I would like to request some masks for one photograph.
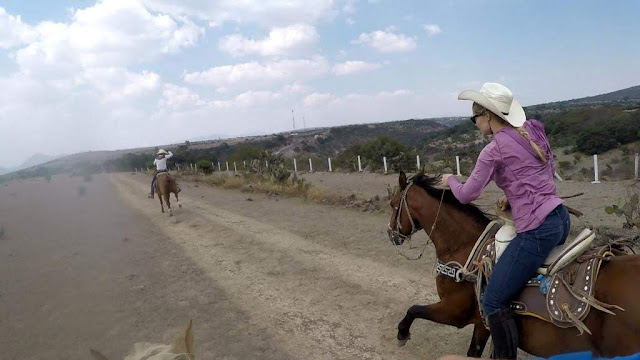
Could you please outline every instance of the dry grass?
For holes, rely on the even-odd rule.
[[[199,175],[182,173],[175,176],[176,178],[194,182],[197,184],[204,184],[229,189],[240,190],[244,192],[256,192],[277,195],[292,197],[300,197],[316,203],[332,205],[343,206],[350,208],[356,208],[363,211],[379,211],[381,207],[380,199],[377,197],[365,200],[359,199],[352,195],[348,197],[332,194],[321,188],[314,186],[303,179],[299,179],[294,176],[288,179],[284,182],[279,182],[271,178],[266,176],[248,173],[241,175]]]

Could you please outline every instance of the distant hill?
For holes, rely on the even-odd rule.
[[[587,97],[562,101],[533,105],[525,108],[525,110],[535,111],[586,106],[599,106],[606,105],[611,106],[615,105],[630,109],[640,108],[640,85],[608,93]]]
[[[380,123],[363,124],[323,128],[304,129],[276,134],[219,139],[198,141],[186,141],[182,143],[162,144],[152,147],[80,153],[52,160],[45,155],[34,156],[27,162],[36,165],[17,173],[0,177],[0,181],[15,176],[42,176],[46,174],[64,172],[75,173],[109,171],[125,171],[148,166],[156,150],[161,147],[173,151],[176,155],[172,162],[179,163],[196,162],[200,160],[213,161],[222,161],[257,151],[265,150],[288,157],[309,156],[332,156],[337,155],[354,145],[359,144],[384,136],[398,141],[411,150],[434,158],[445,157],[452,151],[473,159],[486,141],[476,130],[467,117],[443,117],[428,119],[413,119]],[[543,120],[553,146],[571,146],[586,153],[594,153],[632,142],[640,138],[640,131],[635,129],[640,123],[640,85],[629,88],[599,95],[526,107],[527,115]],[[607,143],[602,142],[604,138],[610,139]]]
[[[52,156],[41,154],[34,154],[19,166],[12,168],[0,168],[0,175],[9,173],[32,167],[43,164],[56,159],[61,156]]]

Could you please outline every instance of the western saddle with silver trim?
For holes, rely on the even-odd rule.
[[[518,315],[533,316],[563,328],[576,327],[580,334],[584,332],[591,333],[583,322],[592,307],[604,312],[615,315],[613,309],[624,311],[621,307],[601,302],[594,297],[596,279],[602,262],[613,256],[627,254],[622,246],[610,245],[591,247],[597,235],[591,229],[584,229],[578,236],[553,250],[538,270],[539,274],[549,277],[549,287],[545,296],[540,290],[540,281],[537,277],[529,280],[517,299],[512,302],[511,307]],[[451,278],[457,282],[466,281],[476,282],[476,295],[479,305],[493,267],[496,262],[495,235],[504,224],[504,220],[496,220],[489,223],[485,230],[476,243],[464,266],[456,262],[444,263],[438,260],[436,269],[437,273]]]

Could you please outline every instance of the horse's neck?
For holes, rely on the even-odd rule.
[[[484,230],[487,225],[481,223],[470,215],[458,209],[453,205],[444,202],[441,207],[431,239],[436,249],[437,258],[443,262],[456,261],[464,264],[475,243]],[[421,221],[428,236],[435,217],[435,211],[430,214],[424,214],[425,219]]]

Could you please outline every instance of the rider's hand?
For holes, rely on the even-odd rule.
[[[506,196],[504,196],[497,201],[497,206],[503,211],[510,209],[510,205]]]
[[[452,174],[443,174],[442,176],[441,185],[444,187],[448,187],[447,179],[452,176],[455,176]]]

